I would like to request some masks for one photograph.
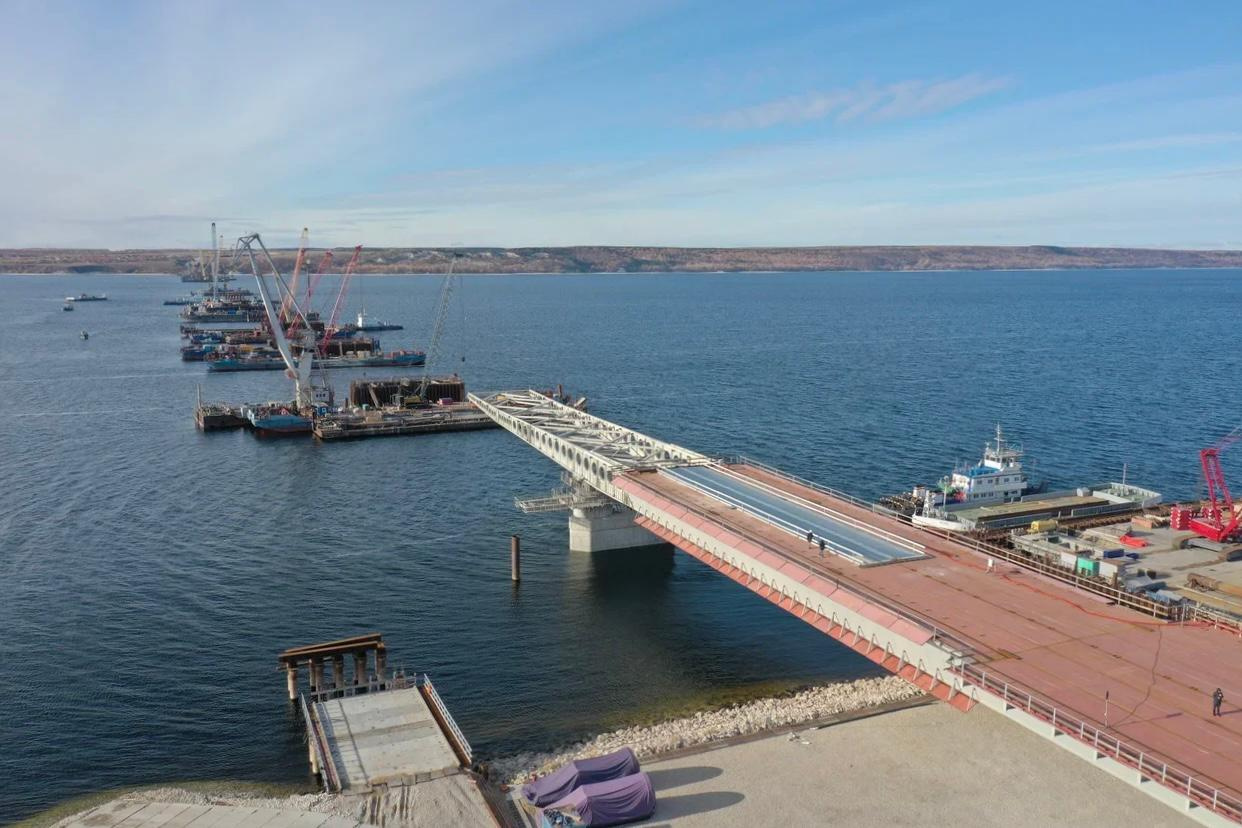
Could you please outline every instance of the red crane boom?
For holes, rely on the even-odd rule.
[[[1218,542],[1233,540],[1242,524],[1242,512],[1236,509],[1232,495],[1228,487],[1220,461],[1220,455],[1224,449],[1242,437],[1242,432],[1235,430],[1215,445],[1201,450],[1200,455],[1202,469],[1207,488],[1207,502],[1189,519],[1189,528],[1207,539]]]
[[[357,245],[351,258],[347,264],[343,274],[341,284],[328,321],[325,327],[321,348],[326,354],[327,343],[338,330],[337,323],[348,289],[349,283],[360,257],[362,245]]]

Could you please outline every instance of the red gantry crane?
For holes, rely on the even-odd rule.
[[[1175,507],[1171,522],[1175,528],[1187,528],[1207,539],[1216,542],[1225,542],[1237,540],[1242,526],[1242,503],[1236,506],[1226,481],[1219,457],[1225,448],[1242,439],[1242,426],[1232,432],[1212,446],[1201,450],[1200,459],[1207,490],[1207,498],[1196,511],[1184,510],[1184,507]]]

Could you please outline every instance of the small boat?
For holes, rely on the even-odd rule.
[[[75,297],[71,296],[65,297],[65,302],[76,302],[106,301],[108,297],[104,294],[95,295],[91,294],[82,293]]]
[[[182,306],[194,304],[196,299],[192,297],[164,300],[162,305],[169,306]]]
[[[89,340],[89,332],[83,329],[80,333],[80,338],[84,340]]]
[[[67,303],[62,306],[62,311],[70,312],[74,310],[74,305],[71,303]]]
[[[398,324],[393,324],[372,318],[367,316],[364,309],[357,314],[356,324],[352,330],[367,332],[399,330],[403,330],[403,326]]]

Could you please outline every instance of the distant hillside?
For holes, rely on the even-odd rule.
[[[444,272],[452,255],[458,256],[457,272],[497,273],[788,271],[900,271],[1117,268],[1205,268],[1242,267],[1242,250],[1170,250],[1033,246],[1009,247],[961,246],[861,246],[782,248],[596,247],[472,248],[376,248],[364,250],[358,273],[411,273]],[[181,273],[196,265],[198,250],[128,250],[0,249],[0,273],[53,273],[76,272],[130,273]],[[294,250],[274,250],[272,255],[283,269],[292,267]],[[353,251],[343,248],[337,250],[336,269],[340,268]]]

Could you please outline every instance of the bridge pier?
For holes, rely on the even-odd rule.
[[[612,508],[573,509],[569,517],[569,547],[572,552],[596,552],[664,544],[663,540],[634,523],[635,511],[619,507],[619,511]]]

